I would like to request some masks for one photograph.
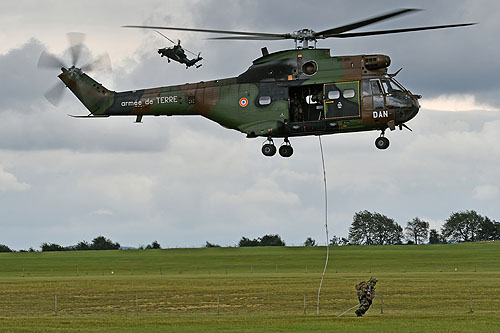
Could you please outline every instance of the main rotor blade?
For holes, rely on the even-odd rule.
[[[370,36],[390,34],[401,33],[428,30],[432,30],[448,28],[461,27],[475,25],[478,23],[466,23],[464,24],[459,24],[445,25],[435,26],[419,27],[413,28],[397,29],[387,30],[373,31],[354,33],[345,33],[326,36],[324,37],[328,38],[346,38],[357,37]]]
[[[197,54],[183,47],[184,50],[190,54],[196,57],[200,55],[198,54]]]
[[[331,29],[324,30],[316,33],[316,36],[321,36],[328,37],[331,35],[336,35],[344,32],[353,30],[359,28],[395,17],[398,16],[421,10],[422,9],[408,8],[404,8],[406,9],[401,9],[367,19],[362,21],[356,22],[339,27]]]
[[[220,37],[208,38],[208,40],[276,40],[291,39],[291,37],[288,33],[284,35],[279,37],[271,37],[251,36],[238,36],[224,37]]]
[[[82,71],[86,72],[99,70],[106,71],[110,71],[112,70],[111,61],[109,55],[105,53],[95,60],[81,67]]]
[[[37,67],[40,68],[60,69],[62,67],[67,67],[62,60],[61,60],[57,57],[45,51],[43,51],[40,56]]]
[[[66,87],[60,80],[59,82],[44,94],[44,95],[49,102],[55,106],[57,106],[60,102]]]
[[[168,37],[163,34],[155,29],[154,31],[156,32],[171,42],[171,43],[176,44],[175,42]]]
[[[127,25],[121,27],[128,28],[136,28],[164,30],[192,31],[193,32],[215,33],[226,34],[241,35],[245,36],[268,37],[284,37],[288,34],[261,33],[257,32],[243,32],[239,31],[219,30],[202,29],[188,28],[166,27],[160,26],[155,26],[133,25]]]
[[[85,38],[85,34],[76,32],[72,32],[74,33],[68,33],[67,36],[70,45],[70,49],[72,58],[72,65],[76,66],[82,51],[82,45]]]

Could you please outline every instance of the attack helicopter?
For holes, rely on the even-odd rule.
[[[470,26],[476,23],[467,23],[373,31],[351,32],[353,30],[409,13],[418,11],[418,9],[400,9],[367,19],[317,32],[308,28],[282,34],[137,25],[123,27],[146,29],[187,31],[233,35],[211,38],[221,40],[293,40],[296,48],[269,53],[266,47],[262,48],[262,56],[255,60],[249,68],[239,76],[211,81],[122,92],[111,91],[84,73],[84,69],[95,69],[95,63],[77,68],[78,45],[72,45],[73,65],[69,67],[63,65],[59,59],[47,53],[41,54],[38,67],[59,67],[62,72],[57,76],[76,96],[91,113],[87,116],[75,116],[85,118],[98,118],[116,116],[134,116],[139,123],[144,116],[198,115],[216,122],[226,128],[236,130],[250,138],[265,137],[261,150],[265,156],[274,156],[277,151],[273,139],[282,138],[283,142],[279,148],[279,154],[283,157],[290,157],[294,153],[289,138],[293,137],[367,131],[380,131],[380,136],[374,141],[377,149],[388,149],[389,141],[385,134],[386,130],[409,128],[406,123],[416,116],[420,108],[419,95],[412,93],[396,80],[397,72],[389,75],[388,70],[391,60],[388,55],[372,54],[341,56],[331,56],[329,49],[316,48],[317,41],[329,38],[350,38]]]
[[[172,40],[160,32],[156,30],[155,31],[175,45],[169,48],[165,47],[165,48],[158,49],[158,53],[163,57],[167,57],[169,64],[173,60],[182,64],[185,64],[187,69],[192,66],[198,68],[202,66],[202,64],[196,64],[203,59],[201,56],[201,52],[197,55],[181,46],[181,42],[180,40],[176,43]],[[192,59],[188,59],[185,52],[188,52],[196,57]]]

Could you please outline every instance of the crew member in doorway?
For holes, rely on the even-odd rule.
[[[299,122],[304,121],[304,113],[302,104],[300,99],[297,93],[295,93],[291,101],[292,113],[294,117],[294,122]]]

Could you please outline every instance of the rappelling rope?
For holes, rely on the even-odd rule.
[[[327,182],[325,164],[321,136],[318,135],[321,154],[322,164],[323,169],[324,189],[324,196],[325,202],[324,200],[325,212],[325,220],[326,242],[326,249],[327,247],[325,266],[322,274],[318,292],[317,305],[317,315],[319,315],[320,294],[322,285],[326,271],[328,263],[329,255],[329,246],[328,223],[328,210],[327,187]]]

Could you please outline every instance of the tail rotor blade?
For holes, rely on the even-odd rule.
[[[68,33],[67,36],[70,45],[70,49],[72,58],[72,65],[76,66],[81,54],[83,42],[85,38],[85,34],[81,33],[74,32],[72,33]]]
[[[59,69],[62,67],[66,67],[66,66],[62,60],[51,54],[45,51],[44,50],[40,56],[38,63],[38,68]]]
[[[58,83],[45,93],[44,95],[49,102],[55,106],[58,106],[62,98],[63,94],[65,90],[65,86],[62,82],[58,82]]]
[[[83,66],[81,68],[84,72],[100,70],[98,71],[110,71],[112,70],[111,61],[109,55],[106,53],[101,56],[95,60],[90,63]]]

